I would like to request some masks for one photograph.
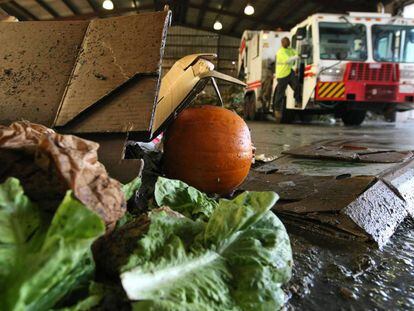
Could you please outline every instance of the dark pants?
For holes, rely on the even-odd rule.
[[[298,80],[295,74],[292,69],[290,74],[286,77],[285,78],[277,79],[277,83],[275,95],[275,105],[280,109],[282,106],[288,84],[291,87],[294,92],[294,97],[297,102],[301,102],[301,98],[299,81]]]

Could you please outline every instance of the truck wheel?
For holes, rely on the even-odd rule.
[[[274,116],[276,120],[276,123],[283,124],[289,124],[293,122],[295,118],[295,111],[287,109],[286,106],[286,98],[285,98],[281,107],[277,107],[279,106],[275,104],[273,106],[273,110]]]
[[[391,123],[396,122],[396,118],[397,114],[396,110],[389,109],[385,111],[384,112],[384,118],[386,122],[390,122]]]
[[[303,123],[311,123],[313,119],[313,115],[308,113],[301,112],[299,115],[300,121]]]
[[[246,95],[244,99],[244,106],[243,113],[244,119],[249,120],[254,120],[256,115],[256,107],[255,96],[253,95]]]
[[[365,118],[366,114],[366,110],[348,110],[344,112],[341,117],[344,124],[344,125],[348,126],[352,126],[361,125],[363,122]]]

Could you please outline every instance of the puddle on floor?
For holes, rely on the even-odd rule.
[[[286,310],[410,310],[414,310],[414,220],[406,220],[399,228],[388,244],[381,250],[373,246],[360,242],[337,240],[306,231],[301,231],[288,227],[294,254],[295,265],[293,278],[289,286],[290,297]]]

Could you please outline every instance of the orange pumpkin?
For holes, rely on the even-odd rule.
[[[194,187],[207,193],[228,194],[241,184],[247,176],[252,162],[252,146],[250,132],[245,122],[236,113],[220,107],[212,106],[200,106],[185,109],[171,125],[165,133],[164,152],[164,167],[167,177],[181,180]]]

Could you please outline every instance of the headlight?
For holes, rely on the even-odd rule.
[[[401,79],[410,80],[414,80],[414,70],[409,70],[405,69],[407,70],[402,70],[400,71]]]
[[[343,69],[335,67],[331,68],[327,67],[325,67],[321,69],[320,74],[320,80],[323,81],[327,82],[338,81],[342,81],[343,79],[343,73],[344,73]]]

